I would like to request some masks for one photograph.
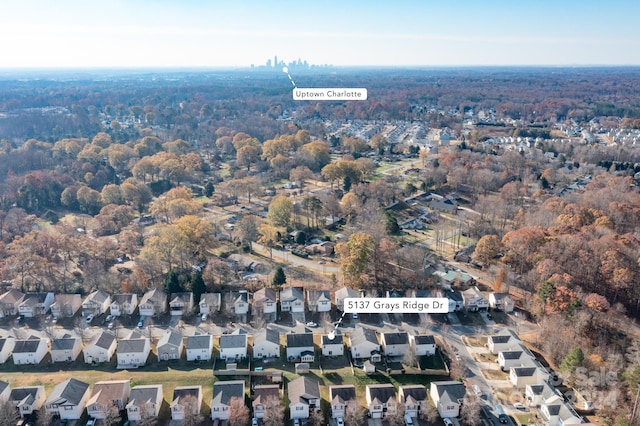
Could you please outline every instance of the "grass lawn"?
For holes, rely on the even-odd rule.
[[[464,336],[464,339],[463,339],[468,346],[479,347],[484,347],[487,343],[487,337],[474,337]]]
[[[482,374],[489,380],[507,380],[508,378],[508,374],[502,371],[497,369],[495,370],[490,370],[484,369],[480,371],[482,372]]]
[[[419,356],[419,364],[421,369],[433,369],[444,370],[445,366],[440,356],[436,355],[431,356]]]

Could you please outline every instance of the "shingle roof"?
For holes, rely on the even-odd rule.
[[[139,353],[144,351],[147,341],[146,337],[141,339],[124,339],[119,341],[117,345],[117,354],[130,353]]]
[[[279,345],[280,343],[280,337],[278,331],[270,328],[266,328],[261,330],[254,335],[254,346],[262,343],[266,341]]]
[[[155,402],[157,399],[159,393],[162,394],[162,385],[148,385],[144,386],[136,386],[131,389],[130,395],[129,402],[126,406],[135,405],[140,406],[150,402]]]
[[[439,396],[440,400],[446,400],[454,402],[460,401],[464,399],[466,393],[466,389],[462,383],[458,381],[443,381],[439,382],[431,382],[436,385],[436,390]]]
[[[13,352],[16,353],[29,353],[36,352],[38,348],[41,343],[41,340],[37,338],[32,340],[31,338],[24,340],[16,340]]]
[[[523,353],[523,351],[504,351],[502,352],[501,353],[503,358],[509,360],[520,359]]]
[[[286,335],[287,347],[314,347],[313,337],[313,333],[294,333]]]
[[[199,400],[200,394],[202,390],[200,386],[179,386],[174,389],[173,396],[173,400],[172,398],[173,403],[179,403],[180,399],[188,397],[193,397],[197,400]]]
[[[385,344],[389,345],[408,344],[408,334],[405,332],[391,332],[389,333],[383,333]]]
[[[339,334],[336,334],[333,339],[330,339],[328,335],[323,335],[322,338],[322,345],[343,344],[343,336]]]
[[[302,376],[290,382],[289,383],[287,388],[290,402],[294,404],[300,401],[305,402],[311,399],[320,398],[319,382],[306,376]]]
[[[56,339],[52,341],[51,350],[71,350],[75,346],[79,339],[75,338],[63,338],[59,339]]]
[[[356,346],[360,344],[365,342],[369,342],[379,346],[375,331],[367,328],[361,327],[356,327],[350,335],[350,342],[352,346]]]
[[[85,383],[73,378],[71,378],[55,386],[47,399],[47,404],[68,405],[78,405],[89,389],[89,384]]]
[[[44,392],[44,386],[32,386],[30,387],[18,387],[11,390],[8,400],[20,404],[29,404],[35,401],[37,395],[39,391]]]
[[[427,391],[425,385],[403,385],[399,387],[401,388],[405,399],[411,397],[418,402],[427,400]]]
[[[127,303],[132,303],[135,295],[133,294],[119,294],[112,296],[112,303],[114,303],[118,305],[121,305]]]
[[[245,334],[232,335],[226,334],[228,335],[221,335],[219,344],[221,349],[224,348],[245,348],[247,345],[247,335]]]
[[[435,344],[435,340],[433,335],[418,335],[413,337],[416,344],[421,345],[430,345]]]
[[[329,392],[331,393],[329,398],[332,403],[335,399],[341,402],[345,402],[351,400],[356,400],[356,389],[354,385],[338,385],[334,386],[330,386]]]
[[[232,397],[241,398],[244,403],[245,383],[243,380],[235,380],[233,381],[219,381],[214,383],[213,390],[213,405],[229,405]]]
[[[275,384],[276,385],[259,385],[255,386],[254,390],[253,405],[258,404],[266,402],[267,399],[272,398],[276,398],[279,402],[280,398],[280,390],[279,385]]]
[[[5,294],[0,295],[0,303],[13,304],[15,304],[14,305],[22,300],[25,294],[15,289],[11,289],[4,293]]]
[[[302,291],[298,288],[291,287],[287,287],[287,288],[282,289],[280,293],[280,298],[281,302],[286,301],[291,302],[295,300],[304,300],[304,297]]]
[[[182,344],[183,339],[181,334],[173,330],[166,330],[162,335],[158,341],[157,346],[159,348],[164,345],[168,344],[173,346],[178,347]]]
[[[395,387],[391,384],[379,384],[377,385],[367,385],[366,388],[371,400],[372,401],[376,399],[382,403],[386,403],[393,398],[396,399],[396,392]]]
[[[212,335],[194,335],[187,337],[187,349],[207,349],[211,348],[212,340]]]
[[[115,340],[115,335],[105,331],[102,331],[98,338],[94,343],[97,347],[105,349],[109,349]]]
[[[512,367],[512,369],[517,377],[531,377],[535,375],[537,370],[537,367]]]

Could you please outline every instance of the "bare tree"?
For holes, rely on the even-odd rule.
[[[418,367],[419,365],[418,360],[418,356],[417,354],[414,346],[410,346],[409,350],[405,353],[403,357],[403,361],[407,366],[412,367]]]
[[[247,426],[249,422],[250,413],[248,408],[245,403],[243,398],[238,397],[234,397],[230,399],[229,408],[229,426]]]
[[[42,408],[38,411],[36,424],[39,426],[48,426],[52,424],[53,417],[54,417],[52,412],[45,409],[45,407],[40,407]],[[1,424],[6,424],[4,423],[0,423]],[[16,423],[11,423],[14,424]]]
[[[461,360],[453,359],[455,360],[451,360],[451,363],[449,367],[449,373],[451,378],[455,380],[460,379],[466,377],[467,371],[466,367]]]
[[[367,412],[366,408],[355,403],[352,403],[347,405],[344,416],[344,420],[345,426],[360,426],[365,424],[367,416]]]
[[[397,408],[395,412],[390,414],[388,411],[382,423],[386,426],[404,426],[405,423],[404,418],[404,414],[405,412],[403,404],[398,403]]]
[[[284,423],[284,407],[278,398],[272,396],[267,398],[264,405],[264,416],[263,418],[264,426],[282,426]]]
[[[436,407],[430,403],[427,403],[425,409],[421,411],[420,415],[421,419],[426,421],[430,424],[434,424],[438,421],[439,417],[439,414]]]
[[[470,426],[477,426],[481,424],[481,411],[480,400],[476,395],[472,394],[466,397],[462,406],[461,413],[462,420],[465,425]]]
[[[106,415],[102,423],[106,426],[110,426],[115,425],[120,423],[122,419],[121,418],[120,412],[118,408],[115,404],[112,403],[109,407],[106,412]]]
[[[19,419],[18,411],[11,401],[0,401],[0,425],[15,425]]]
[[[323,412],[320,410],[312,410],[309,415],[308,424],[311,426],[322,426],[326,424]]]
[[[196,397],[192,395],[189,395],[181,399],[181,402],[184,409],[183,422],[183,426],[195,426],[199,425],[203,422],[204,418],[200,413],[198,402]]]
[[[140,420],[136,421],[138,426],[155,426],[157,421],[156,415],[155,414],[150,406],[146,404],[141,406],[140,416]]]

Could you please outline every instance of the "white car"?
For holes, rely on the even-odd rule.
[[[513,407],[519,410],[526,410],[527,407],[522,403],[518,402],[517,402],[513,404]]]
[[[204,321],[206,321],[208,319],[208,315],[207,313],[203,313],[201,316],[201,320]]]
[[[336,420],[336,422],[337,426],[344,426],[344,422],[342,417],[338,417]]]
[[[444,421],[445,426],[452,426],[454,425],[451,419],[449,418],[443,418],[443,423]]]
[[[306,325],[307,327],[314,328],[318,327],[318,324],[314,322],[307,322]]]
[[[257,418],[253,417],[255,418],[252,418],[252,426],[258,426],[259,424]]]
[[[110,322],[108,325],[108,329],[113,329],[114,327],[114,322]]]

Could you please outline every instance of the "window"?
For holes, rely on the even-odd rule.
[[[303,411],[303,407],[301,406],[296,406],[296,411]]]
[[[455,408],[455,406],[449,405],[451,406],[447,406],[446,409],[449,410],[454,410]]]
[[[70,406],[65,406],[64,409],[66,411],[72,411],[74,407]]]

